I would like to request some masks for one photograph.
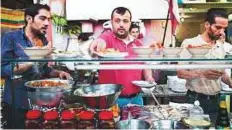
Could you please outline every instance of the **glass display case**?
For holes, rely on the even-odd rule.
[[[51,62],[60,63],[71,63],[75,66],[75,70],[110,70],[137,69],[144,69],[165,70],[170,70],[175,71],[179,69],[232,69],[232,57],[228,56],[226,56],[226,58],[221,59],[217,59],[197,58],[186,59],[182,58],[164,57],[140,58],[136,57],[132,58],[87,58],[83,57],[63,58],[59,58],[51,56],[46,58],[40,59],[2,59],[2,61],[10,62],[13,66],[17,66],[17,64],[26,63],[38,64],[43,63]],[[12,82],[17,79],[13,73],[12,74],[12,79],[11,77]],[[16,97],[12,96],[12,104],[14,107],[15,99]],[[13,88],[12,91],[12,95],[14,95],[14,90]],[[10,87],[14,88],[14,84]],[[150,96],[152,95],[147,95]]]

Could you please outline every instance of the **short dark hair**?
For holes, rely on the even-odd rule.
[[[139,23],[133,22],[132,22],[130,27],[129,30],[130,31],[134,28],[138,28],[139,32],[140,30]]]
[[[113,18],[114,11],[115,12],[119,14],[123,15],[127,12],[125,11],[128,11],[130,15],[130,21],[132,19],[132,15],[129,9],[124,7],[119,7],[115,8],[112,12],[111,17],[112,20]]]
[[[25,24],[26,25],[27,25],[26,16],[28,15],[32,17],[34,20],[34,18],[39,12],[39,10],[44,9],[48,11],[50,11],[50,7],[46,4],[45,5],[41,4],[33,4],[31,5],[27,8],[26,8],[24,16]]]
[[[210,9],[209,9],[207,13],[206,20],[204,21],[208,21],[210,24],[214,24],[215,22],[215,17],[219,17],[226,18],[227,20],[228,16],[225,9],[221,8],[212,8]]]

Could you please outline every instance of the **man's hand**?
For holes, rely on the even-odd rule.
[[[151,69],[147,69],[143,71],[143,73],[144,77],[147,82],[151,83],[155,82],[154,78],[153,77],[153,73]]]
[[[163,48],[162,43],[163,42],[157,41],[153,41],[150,45],[149,43],[149,47],[156,48]]]
[[[93,53],[98,52],[105,49],[106,48],[106,44],[104,40],[100,39],[97,39],[94,41],[93,42],[90,46],[90,50],[91,54],[95,54]]]
[[[150,83],[154,83],[155,81],[153,77],[145,77],[145,80]]]
[[[14,67],[14,73],[16,74],[20,74],[25,72],[29,70],[33,65],[34,64],[30,62],[26,62],[28,63],[18,64],[18,65]]]
[[[69,79],[67,80],[72,79],[73,79],[69,73],[62,71],[59,72],[59,77],[62,79]]]
[[[224,72],[216,70],[210,69],[212,70],[206,70],[202,71],[202,76],[206,78],[214,80],[219,78],[220,77],[224,74]]]

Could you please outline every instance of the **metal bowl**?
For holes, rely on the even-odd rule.
[[[28,97],[30,100],[30,104],[33,106],[31,107],[35,106],[50,107],[55,107],[59,105],[62,95],[63,97],[63,92],[61,91],[50,92],[48,91],[49,92],[42,91],[44,92],[37,91],[33,92],[29,91],[28,93]]]
[[[91,108],[100,109],[105,109],[110,107],[114,105],[116,101],[116,100],[119,96],[123,87],[122,85],[116,84],[95,84],[97,85],[83,86],[82,86],[78,88],[74,91],[74,95],[81,99],[86,106]]]
[[[130,119],[132,120],[122,120],[116,123],[116,128],[119,129],[150,129],[151,127],[151,126],[147,121],[135,119]]]
[[[50,79],[48,80],[39,80],[29,81],[25,83],[25,87],[26,85],[28,88],[28,97],[30,100],[30,104],[33,106],[39,106],[54,107],[58,105],[59,105],[62,96],[63,97],[63,92],[67,91],[72,88],[74,81],[68,80],[58,80]],[[46,86],[48,87],[36,87],[32,86],[32,83],[36,82],[40,82],[43,81],[55,81],[65,83],[65,85],[61,86],[52,87]]]

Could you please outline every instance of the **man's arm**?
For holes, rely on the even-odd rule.
[[[143,71],[143,74],[146,81],[150,82],[154,82],[155,81],[153,77],[153,74],[151,69],[147,69]]]
[[[95,54],[93,53],[98,52],[106,48],[106,44],[105,40],[104,40],[100,38],[99,38],[95,40],[94,40],[92,44],[91,42],[90,49],[91,54]]]
[[[228,77],[230,76],[226,73],[225,72],[222,76],[222,82],[223,82],[228,85],[229,85],[230,88],[232,88],[232,81],[231,77]]]
[[[202,74],[201,71],[197,70],[188,70],[180,69],[182,70],[177,70],[177,74],[178,78],[187,79],[189,79],[200,78]]]
[[[205,78],[215,80],[221,77],[224,73],[220,71],[212,69],[198,70],[186,70],[180,69],[182,70],[177,70],[177,74],[178,78],[186,79],[189,80],[187,79],[201,78]]]
[[[24,53],[20,53],[20,50],[19,50],[21,46],[16,44],[10,34],[5,34],[1,39],[1,55],[2,59],[1,63],[2,71],[1,73],[3,77],[10,77],[12,73],[17,74],[20,74],[26,71],[32,67],[32,64],[22,64],[13,67],[11,63],[10,65],[10,62],[6,61],[3,60],[6,59],[11,59],[15,58],[12,56],[15,55],[25,57]],[[14,67],[13,72],[12,71],[12,67],[13,69]],[[14,51],[17,50],[17,52]]]
[[[54,69],[50,71],[52,72],[49,73],[49,77],[60,77],[62,79],[72,79],[72,78],[69,73],[62,71]]]

